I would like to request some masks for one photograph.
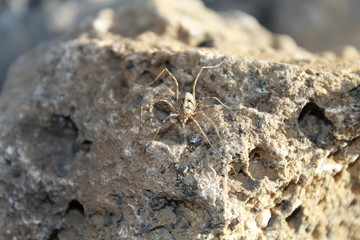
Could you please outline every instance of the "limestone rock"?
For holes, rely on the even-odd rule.
[[[123,9],[102,11],[98,17],[64,40],[46,44],[23,56],[12,68],[0,98],[0,192],[0,236],[4,239],[316,239],[359,239],[360,147],[360,57],[356,49],[346,49],[340,54],[330,53],[315,55],[300,48],[288,37],[274,35],[264,30],[252,17],[242,14],[220,17],[197,1],[155,1],[138,2]],[[195,88],[197,109],[189,113],[190,120],[183,126],[180,121],[183,115],[181,102],[176,100],[176,81],[181,97],[187,92],[190,107],[194,80],[203,66],[214,66],[225,60],[221,65],[203,70]],[[174,75],[173,79],[166,73],[156,82],[150,84],[165,67]]]

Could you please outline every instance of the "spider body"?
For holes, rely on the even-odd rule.
[[[191,93],[187,92],[186,91],[184,98],[183,96],[182,102],[180,106],[180,110],[178,115],[180,123],[184,129],[185,125],[189,119],[189,118],[193,116],[196,111],[196,102],[194,97]]]
[[[178,121],[181,125],[184,129],[190,119],[198,128],[202,135],[214,150],[217,151],[211,143],[206,134],[199,123],[194,116],[196,115],[200,115],[207,119],[211,123],[215,130],[217,135],[221,139],[218,129],[212,119],[203,112],[203,108],[198,105],[196,101],[195,95],[196,85],[198,80],[201,73],[204,69],[214,68],[220,66],[224,61],[224,60],[218,64],[214,66],[205,66],[201,68],[195,79],[193,83],[192,89],[192,93],[186,91],[181,99],[179,99],[179,86],[178,81],[175,77],[167,68],[163,69],[157,77],[151,82],[147,84],[147,86],[151,85],[159,79],[162,74],[166,72],[170,75],[176,86],[175,93],[175,101],[165,98],[155,101],[150,108],[152,108],[155,104],[160,103],[166,104],[170,109],[170,113],[163,121],[163,123],[171,119],[175,119],[176,121],[171,123],[173,124]],[[216,97],[207,97],[199,100],[199,103],[207,99],[212,99],[218,101],[222,106],[228,107]],[[160,126],[154,133],[154,140],[161,128]],[[141,113],[140,119],[142,119],[143,107],[141,109]],[[206,108],[211,107],[210,105]]]

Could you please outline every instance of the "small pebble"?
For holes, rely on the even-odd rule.
[[[271,213],[269,209],[267,209],[263,211],[256,217],[256,222],[258,227],[262,228],[266,228],[268,224],[271,217]]]

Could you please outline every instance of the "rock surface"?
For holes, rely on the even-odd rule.
[[[91,22],[63,40],[46,44],[21,57],[11,70],[0,99],[0,217],[0,238],[7,239],[307,239],[360,239],[360,191],[360,76],[360,57],[356,49],[348,48],[337,54],[331,52],[315,55],[299,48],[290,37],[274,35],[263,29],[252,17],[241,14],[222,17],[207,9],[198,1],[154,1],[135,3],[117,11],[104,10]],[[197,109],[192,113],[197,122],[189,120],[183,127],[177,116],[163,122],[170,113],[182,115],[180,102],[175,102],[177,81],[181,95],[192,92],[193,80],[203,66],[213,66],[223,61],[222,65],[202,71],[196,87]],[[156,83],[148,85],[166,66],[177,80],[164,73]],[[214,99],[200,100],[206,97],[217,97],[226,107]]]

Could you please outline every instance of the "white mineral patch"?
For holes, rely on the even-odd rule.
[[[8,146],[5,151],[7,153],[5,154],[12,155],[14,152],[14,147],[12,146]]]
[[[260,229],[257,225],[256,221],[252,219],[247,219],[245,223],[245,227],[248,229],[249,229],[250,232],[255,233],[260,231]]]
[[[293,203],[291,212],[292,212],[296,209],[301,205],[303,201],[297,198],[298,199],[295,199],[294,203]]]
[[[133,126],[135,127],[130,128],[130,132],[131,132],[135,134],[139,133],[139,127],[137,126]]]
[[[124,155],[127,156],[132,156],[132,152],[130,148],[128,147],[127,146],[124,150]]]
[[[348,109],[347,108],[346,106],[339,106],[341,107],[333,108],[326,108],[326,112],[332,113],[334,114],[344,112]]]
[[[331,160],[331,163],[330,160],[326,159],[322,158],[324,159],[320,159],[319,162],[318,166],[315,171],[316,174],[326,173],[332,175],[333,175],[341,171],[343,167],[341,164],[336,163]]]
[[[258,227],[263,228],[267,227],[269,221],[271,217],[271,211],[268,209],[267,209],[263,211],[256,217],[256,222]]]
[[[354,162],[358,159],[359,159],[360,154],[359,156],[359,154],[349,154],[349,163],[353,163]]]

